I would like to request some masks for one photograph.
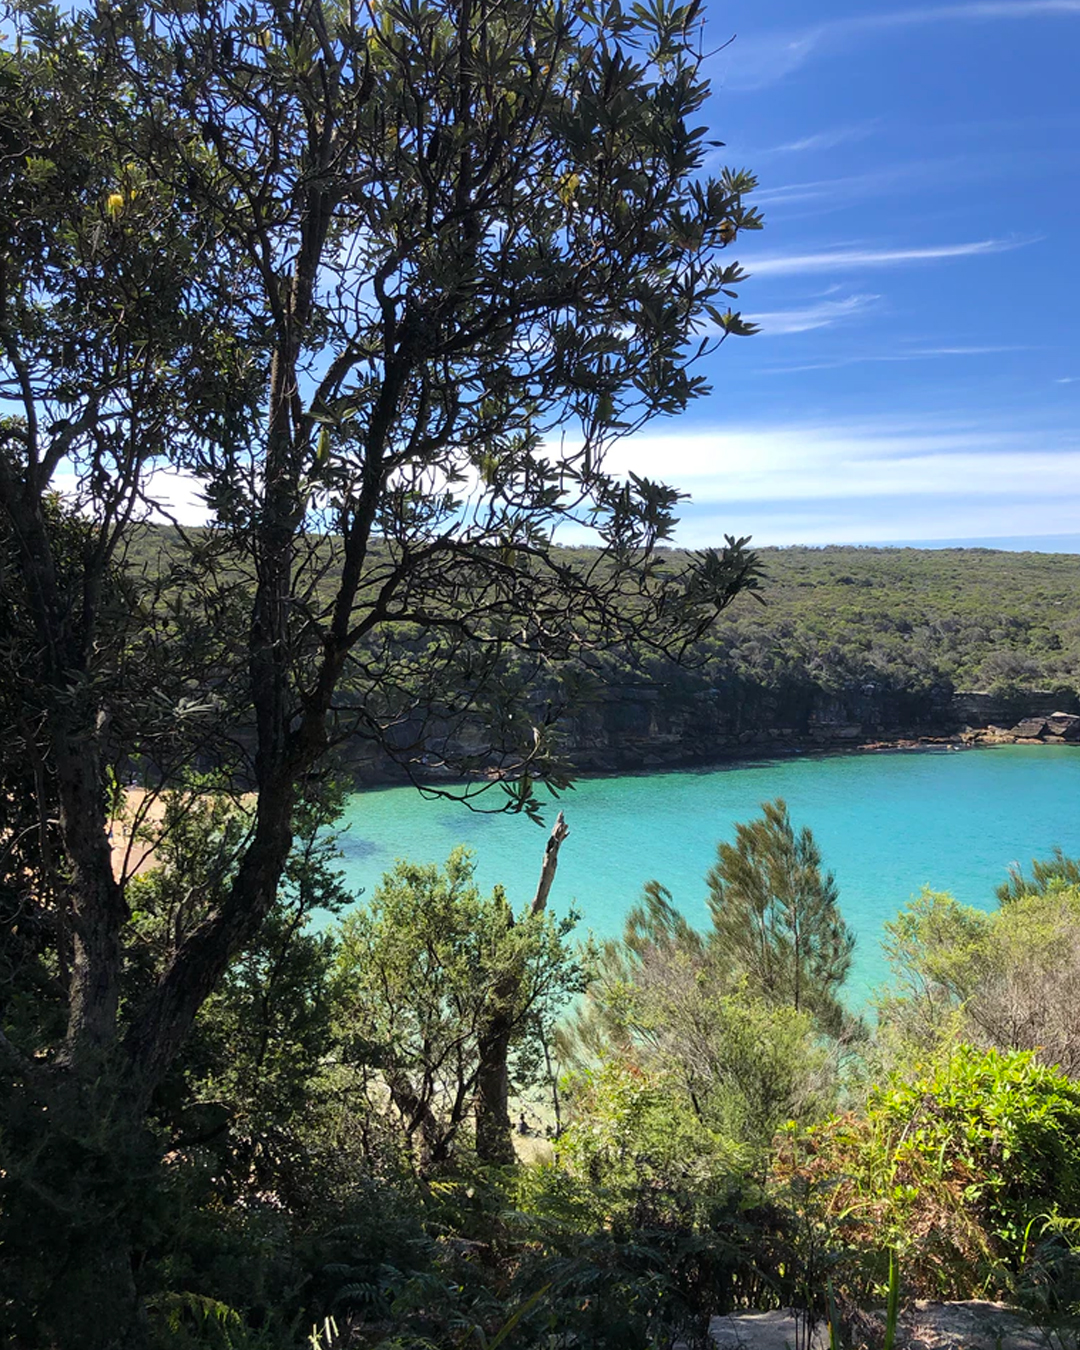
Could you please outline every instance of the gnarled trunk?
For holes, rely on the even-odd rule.
[[[508,972],[492,991],[489,1016],[479,1039],[479,1064],[477,1076],[476,1143],[478,1157],[483,1161],[499,1165],[512,1163],[515,1158],[508,1107],[509,1089],[508,1055],[511,1041],[521,1015],[521,994],[522,970],[516,969]],[[538,886],[530,908],[530,916],[536,916],[544,912],[557,867],[560,846],[569,832],[563,815],[560,811],[546,845]]]

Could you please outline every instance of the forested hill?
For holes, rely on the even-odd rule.
[[[558,732],[565,755],[578,771],[607,771],[687,765],[767,748],[824,747],[957,733],[965,724],[1012,723],[1032,712],[1080,711],[1080,556],[971,549],[930,550],[840,546],[762,549],[765,577],[760,596],[744,595],[717,621],[683,666],[625,651],[589,661],[589,672],[561,665],[530,684],[528,697],[538,720],[553,706],[567,704]],[[361,776],[383,777],[386,764],[372,761],[359,765]],[[981,700],[955,698],[956,692],[977,690],[992,696]],[[461,728],[449,736],[459,748]]]
[[[579,769],[610,770],[695,763],[767,746],[828,746],[957,733],[965,723],[1014,722],[1030,712],[1076,711],[1080,668],[1080,556],[967,549],[836,547],[763,549],[761,555],[766,574],[760,597],[745,594],[717,621],[683,668],[623,653],[602,663],[590,699],[565,722],[564,750]],[[982,700],[957,699],[955,693],[976,690],[993,696]]]
[[[979,548],[935,550],[836,546],[761,549],[765,575],[760,592],[741,596],[698,643],[683,666],[627,649],[522,673],[518,688],[538,723],[560,708],[557,736],[566,757],[578,771],[610,771],[701,763],[765,746],[820,747],[956,733],[965,724],[1012,723],[1032,712],[1080,711],[1080,555],[1006,552]],[[438,716],[414,727],[401,725],[402,740],[422,736],[435,764],[443,749],[484,758],[484,733],[466,717],[441,725]],[[401,773],[381,752],[359,741],[347,751],[360,780],[395,780]],[[155,556],[170,552],[170,531],[151,529],[136,539],[128,562],[153,570]],[[404,628],[398,638],[405,649],[422,650],[424,638]],[[568,549],[563,556],[587,566],[596,556],[591,549]],[[958,690],[992,695],[983,701],[956,699]]]
[[[948,681],[957,689],[1025,689],[1080,685],[1080,555],[1006,552],[978,548],[932,550],[856,547],[761,549],[767,575],[765,608],[744,597],[717,623],[712,651],[733,673],[767,682],[786,670],[810,674],[826,689],[843,689],[853,680],[882,676],[898,686]]]

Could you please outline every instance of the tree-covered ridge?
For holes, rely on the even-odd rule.
[[[842,689],[853,681],[883,677],[900,686],[944,682],[959,690],[1036,689],[1080,685],[1080,559],[1079,555],[969,548],[928,549],[834,545],[821,547],[766,547],[755,550],[761,572],[752,588],[721,613],[692,648],[691,669],[706,661],[712,675],[737,677],[767,685],[793,679],[811,680],[824,689]],[[134,533],[128,555],[129,569],[146,577],[157,574],[178,549],[174,531],[151,525]],[[561,564],[584,572],[604,562],[594,549],[555,547],[552,555]],[[662,571],[681,572],[693,557],[685,551],[660,547],[655,554]],[[615,674],[658,668],[624,659],[601,666]],[[326,550],[327,585],[335,573],[329,540],[314,546]],[[405,624],[400,631],[407,641],[413,635]]]
[[[414,621],[386,625],[374,647],[360,646],[342,688],[342,706],[362,700],[394,727],[395,749],[389,757],[372,729],[356,723],[344,747],[349,769],[360,780],[399,780],[403,765],[420,778],[462,770],[477,775],[514,767],[502,747],[540,735],[556,774],[707,763],[758,745],[824,746],[954,735],[967,724],[1012,726],[1030,713],[1075,712],[1080,671],[1080,566],[1074,556],[977,549],[926,550],[837,546],[759,550],[742,577],[743,592],[701,635],[687,634],[678,661],[641,631],[631,643],[601,643],[588,609],[565,617],[575,640],[541,654],[511,646],[481,662],[456,663],[453,682],[443,679],[444,638]],[[142,586],[172,567],[178,539],[165,527],[145,527],[134,533],[128,559],[133,586]],[[608,563],[595,549],[553,547],[554,564],[580,575],[605,576]],[[694,561],[685,551],[661,548],[654,557],[658,577],[683,575]],[[327,587],[335,576],[332,539],[311,538]],[[494,675],[499,698],[476,704],[472,692],[478,676]],[[234,567],[230,582],[239,593],[252,584],[250,574]],[[960,690],[989,691],[990,702],[953,699]],[[379,560],[386,546],[375,538],[371,555]]]
[[[1080,684],[1080,555],[971,548],[931,549],[833,545],[758,548],[756,554],[762,570],[754,596],[743,596],[719,615],[699,642],[695,653],[731,672],[768,682],[799,671],[833,688],[875,672],[911,682],[948,681],[955,689],[1036,688]],[[168,527],[145,527],[134,536],[128,557],[131,568],[153,574],[177,546]],[[593,549],[557,547],[552,553],[561,563],[587,570],[597,556]],[[683,550],[657,549],[661,564],[677,572],[691,556]]]
[[[1071,554],[1019,553],[976,548],[927,549],[832,546],[821,548],[762,549],[764,608],[743,600],[712,628],[708,643],[710,655],[738,673],[772,680],[783,671],[805,670],[833,689],[853,678],[873,678],[874,673],[911,683],[944,680],[958,689],[990,689],[1003,686],[1039,688],[1080,683],[1080,557]]]

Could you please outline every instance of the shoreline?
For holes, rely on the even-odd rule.
[[[968,728],[948,735],[901,736],[863,741],[843,738],[825,742],[816,738],[808,741],[772,740],[734,747],[708,757],[689,757],[663,762],[602,766],[574,766],[573,780],[655,776],[671,773],[707,772],[727,767],[735,768],[777,760],[875,754],[973,751],[1012,745],[1063,745],[1080,749],[1080,739],[1018,737],[1000,727]],[[437,790],[482,783],[495,788],[501,781],[514,781],[510,775],[490,776],[480,771],[471,777],[449,774],[412,778],[405,773],[356,780],[351,791],[358,792],[406,787]]]
[[[681,758],[675,761],[575,768],[575,780],[655,776],[674,773],[705,773],[725,768],[736,769],[777,760],[902,753],[945,753],[993,748],[1005,745],[1067,745],[1080,749],[1080,733],[1073,739],[1017,736],[1014,731],[992,726],[980,728],[967,728],[949,735],[906,735],[868,740],[850,738],[793,740],[777,738],[734,746],[713,756]],[[156,843],[144,836],[145,827],[160,824],[165,807],[157,794],[142,786],[124,788],[125,809],[111,818],[109,833],[116,879],[136,877],[154,866]],[[415,779],[406,774],[354,779],[350,793],[409,787],[437,790],[471,786],[498,787],[500,778],[479,773],[472,777],[433,775]],[[1074,719],[1080,731],[1080,717]],[[155,798],[147,805],[147,796]]]
[[[123,807],[109,817],[108,829],[114,875],[117,880],[127,881],[152,869],[156,861],[155,856],[160,837],[147,837],[148,832],[163,824],[165,806],[163,792],[140,785],[129,785],[122,790]],[[254,800],[254,794],[244,794],[241,800],[249,806]]]

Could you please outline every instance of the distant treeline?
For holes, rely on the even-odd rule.
[[[583,654],[562,666],[533,672],[523,683],[534,717],[559,710],[557,737],[576,770],[617,771],[703,762],[768,746],[832,748],[864,741],[952,735],[973,717],[954,693],[979,689],[996,696],[974,718],[1010,724],[1034,710],[1076,711],[1080,675],[1080,556],[969,549],[927,550],[840,546],[762,549],[764,576],[760,593],[741,596],[688,652],[681,666],[642,650]]]
[[[574,770],[614,771],[702,762],[765,743],[831,746],[865,740],[952,734],[968,719],[952,696],[958,690],[980,690],[997,695],[1006,725],[1030,712],[1028,696],[1040,691],[1064,711],[1076,711],[1080,671],[1080,555],[1005,552],[979,548],[934,550],[834,546],[761,549],[764,576],[760,591],[740,597],[687,652],[680,666],[647,648],[593,651],[584,620],[580,652],[568,661],[538,665],[522,661],[506,675],[506,704],[550,729]],[[395,720],[402,747],[416,745],[414,764],[425,774],[446,752],[458,758],[474,750],[477,769],[490,761],[478,712],[445,705],[401,709]],[[425,666],[432,634],[403,622],[393,635],[395,676]],[[401,772],[376,745],[351,737],[345,755],[361,780],[395,779]],[[170,552],[171,530],[147,528],[133,540],[127,566],[151,575]],[[558,555],[571,566],[591,566],[597,557],[591,549],[567,549]],[[324,585],[332,583],[336,568],[334,545],[324,544]],[[675,570],[685,558],[674,549],[663,555]]]
[[[893,686],[947,682],[957,689],[982,689],[995,692],[1066,687],[1073,692],[1080,681],[1080,555],[1015,553],[978,548],[934,550],[856,547],[763,549],[765,607],[743,597],[719,620],[704,643],[710,660],[732,673],[769,684],[794,673],[810,676],[825,689],[841,690],[854,681],[885,677]]]

